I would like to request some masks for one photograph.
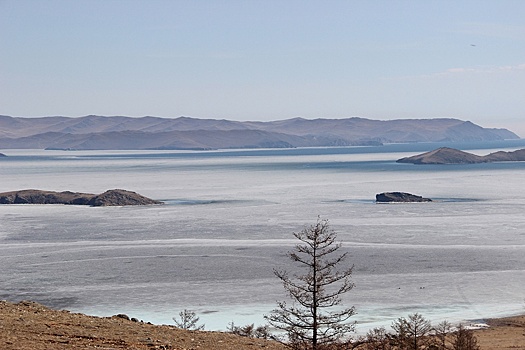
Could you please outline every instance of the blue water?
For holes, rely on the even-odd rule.
[[[263,318],[286,294],[273,274],[273,268],[295,269],[284,254],[295,245],[292,234],[315,221],[318,215],[328,219],[349,253],[349,264],[353,264],[355,288],[344,298],[345,304],[356,306],[360,331],[378,325],[389,325],[394,319],[417,311],[436,322],[443,319],[457,321],[519,313],[523,311],[525,276],[525,162],[461,165],[421,166],[395,163],[396,159],[435,148],[437,144],[410,144],[372,147],[271,150],[235,150],[204,152],[145,151],[68,151],[1,150],[10,157],[1,160],[0,191],[31,188],[99,193],[112,188],[124,188],[167,202],[162,206],[95,208],[78,206],[36,205],[0,206],[0,299],[12,300],[31,299],[56,307],[99,315],[122,313],[155,323],[173,324],[172,318],[182,309],[195,309],[208,329],[226,329],[228,324],[263,323]],[[384,191],[405,191],[433,198],[433,203],[379,205],[374,203],[375,194]],[[523,148],[524,140],[509,142],[452,146],[484,155],[494,150]]]

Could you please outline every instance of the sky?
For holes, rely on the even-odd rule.
[[[294,118],[345,118],[355,116],[373,119],[452,118],[471,121],[484,127],[505,127],[525,138],[525,1],[521,0],[322,0],[16,0],[0,0],[0,114],[20,117],[106,115],[180,117],[267,121]]]

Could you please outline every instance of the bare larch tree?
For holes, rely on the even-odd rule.
[[[200,319],[194,311],[185,309],[179,313],[179,320],[175,317],[172,318],[174,321],[177,327],[186,330],[204,330],[205,324],[198,325],[199,319]]]
[[[453,338],[452,347],[453,350],[479,350],[480,346],[477,343],[477,338],[472,330],[466,328],[460,324],[457,329],[453,334]]]
[[[342,269],[339,267],[347,257],[347,253],[336,254],[341,247],[341,243],[336,241],[337,235],[329,226],[328,220],[317,219],[316,224],[305,228],[300,232],[293,235],[302,242],[297,244],[294,250],[287,253],[288,257],[302,268],[303,274],[293,274],[292,278],[286,271],[274,270],[275,275],[281,280],[292,301],[291,306],[283,301],[277,303],[277,308],[265,317],[269,324],[287,337],[275,337],[293,349],[302,349],[321,350],[342,343],[354,329],[355,322],[349,322],[349,318],[355,314],[354,306],[345,308],[341,306],[343,294],[351,290],[354,286],[350,279],[353,266]]]
[[[400,349],[407,350],[418,350],[427,346],[428,339],[428,335],[432,329],[431,322],[418,313],[408,315],[408,319],[402,317],[392,323],[392,327],[396,333],[397,344]]]

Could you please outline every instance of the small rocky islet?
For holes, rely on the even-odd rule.
[[[432,202],[432,199],[421,197],[423,196],[415,195],[410,193],[402,192],[385,192],[376,194],[376,203],[400,203],[423,202]]]
[[[112,189],[100,194],[81,193],[77,192],[66,191],[60,192],[28,189],[23,190],[0,193],[0,204],[54,204],[77,205],[86,205],[95,207],[104,206],[130,206],[143,205],[164,204],[162,202],[151,199],[131,191],[120,189]]]

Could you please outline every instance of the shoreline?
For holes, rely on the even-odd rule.
[[[206,325],[205,331],[222,332],[226,331],[230,322],[240,325],[254,324],[258,326],[264,324],[264,315],[269,313],[275,306],[274,302],[267,304],[219,305],[214,307],[199,305],[190,305],[170,308],[171,312],[163,312],[153,309],[149,309],[143,306],[136,308],[129,305],[121,307],[98,308],[88,307],[63,307],[71,312],[80,313],[91,316],[100,317],[110,317],[115,314],[124,313],[143,321],[159,326],[168,325],[175,325],[171,318],[177,316],[178,312],[187,309],[194,311],[200,317],[200,321]],[[388,315],[384,314],[385,309],[377,308],[362,310],[352,317],[352,321],[357,321],[355,334],[363,335],[373,328],[382,327],[391,331],[391,324],[400,317],[406,317],[410,314],[419,313],[426,319],[430,320],[433,326],[440,322],[447,321],[454,325],[461,324],[465,326],[486,323],[490,320],[504,318],[525,316],[525,310],[521,311],[516,310],[520,305],[510,310],[509,304],[504,306],[503,311],[499,311],[492,307],[483,314],[477,311],[473,312],[460,312],[455,308],[448,309],[449,313],[441,312],[433,313],[431,307],[422,309],[412,308],[396,313],[390,310]],[[61,306],[47,306],[54,309],[61,309]]]
[[[187,331],[179,329],[172,325],[156,325],[139,321],[122,314],[108,317],[92,316],[81,313],[75,313],[65,310],[55,310],[34,302],[26,301],[15,303],[0,300],[0,348],[8,350],[20,349],[33,350],[47,349],[51,347],[58,350],[74,347],[78,349],[91,349],[95,347],[110,347],[116,349],[149,349],[153,346],[157,348],[181,349],[197,346],[202,350],[253,349],[254,343],[269,350],[277,350],[286,349],[280,344],[262,339],[242,337],[219,331]],[[525,349],[525,311],[512,316],[483,319],[488,326],[473,330],[481,350]]]

